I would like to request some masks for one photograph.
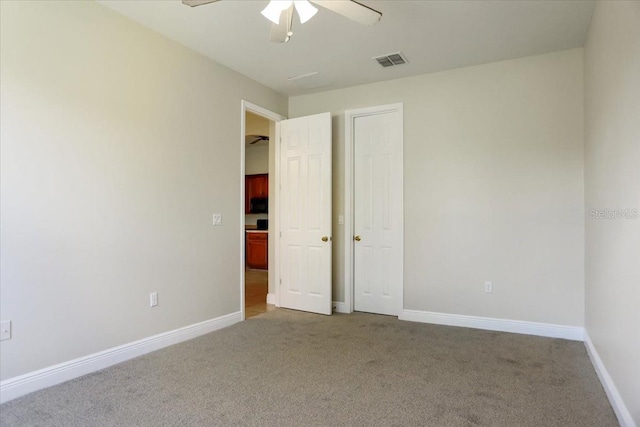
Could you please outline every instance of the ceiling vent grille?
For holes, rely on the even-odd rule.
[[[372,58],[375,60],[383,67],[389,67],[404,64],[408,62],[405,56],[401,52],[393,53]]]

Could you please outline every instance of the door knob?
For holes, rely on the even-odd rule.
[[[361,241],[361,237],[358,235],[357,234],[354,238],[355,241]]]
[[[323,242],[326,242],[330,239],[326,236],[323,236],[322,239]]]

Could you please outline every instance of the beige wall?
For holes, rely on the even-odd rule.
[[[586,277],[586,330],[636,424],[640,426],[640,219],[631,211],[630,218],[603,219],[593,217],[604,210],[640,210],[640,1],[617,2],[598,2],[593,15],[585,50],[585,143]]]
[[[257,144],[247,144],[245,151],[245,175],[269,173],[270,167],[270,144],[266,144],[262,142]],[[248,135],[260,135],[269,136],[270,121],[260,116],[247,112],[245,124],[245,133]],[[245,224],[250,225],[256,225],[258,219],[268,219],[268,214],[247,214],[245,217]]]
[[[555,53],[327,92],[289,98],[289,116],[296,117],[327,111],[332,112],[334,128],[334,300],[344,299],[343,260],[344,233],[336,218],[344,210],[344,131],[343,110],[400,102],[404,104],[405,259],[404,305],[407,309],[582,326],[584,317],[583,113],[582,48]],[[484,294],[483,282],[493,280],[494,294]]]
[[[250,112],[246,112],[245,121],[245,135],[258,135],[269,136],[269,120],[261,116],[254,114]]]
[[[240,219],[240,110],[241,98],[285,115],[287,107],[286,98],[93,2],[1,2],[1,25],[1,284],[0,293],[2,320],[13,320],[13,338],[1,343],[1,376],[2,380],[170,330],[239,311]],[[148,305],[150,291],[159,292],[159,306],[151,309]],[[212,227],[212,213],[223,213],[223,227]]]
[[[246,166],[245,172],[247,175],[252,174],[258,174],[269,173],[269,145],[255,145],[253,146],[247,146],[245,154],[246,158]]]

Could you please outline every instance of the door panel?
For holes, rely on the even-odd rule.
[[[400,112],[394,111],[357,117],[354,121],[354,235],[359,236],[360,240],[354,242],[354,310],[399,316],[403,271],[402,165],[403,161],[402,146],[402,120]]]
[[[280,155],[281,203],[280,228],[282,233],[280,241],[281,264],[280,305],[283,307],[323,314],[331,314],[332,303],[331,262],[331,121],[329,112],[323,114],[287,120],[280,122],[281,146]]]

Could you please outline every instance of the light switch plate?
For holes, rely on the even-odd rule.
[[[213,225],[216,226],[221,226],[222,224],[222,214],[213,214]]]
[[[7,340],[11,338],[11,321],[4,321],[0,322],[0,341]]]

